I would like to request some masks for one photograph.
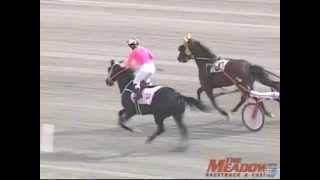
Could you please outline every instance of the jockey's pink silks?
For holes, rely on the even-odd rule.
[[[154,58],[154,54],[153,56],[152,52],[147,49],[143,47],[138,47],[131,51],[126,62],[126,66],[129,68],[135,69],[140,66],[153,60]]]

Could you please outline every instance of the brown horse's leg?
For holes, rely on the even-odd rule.
[[[240,107],[240,106],[244,104],[247,98],[247,96],[243,93],[242,92],[241,98],[238,104],[233,108],[231,112],[236,112]]]
[[[221,113],[223,115],[228,117],[229,118],[230,118],[229,114],[224,110],[222,108],[218,107],[217,102],[216,104],[215,97],[213,95],[212,89],[210,90],[206,89],[208,90],[205,90],[206,93],[208,97],[211,101],[211,102],[215,109],[217,109],[219,113]]]
[[[266,115],[271,118],[273,117],[273,114],[267,110],[263,102],[261,103],[261,107],[263,110],[265,115]],[[254,89],[253,83],[252,82],[251,89]],[[258,100],[256,99],[255,99],[256,101]]]
[[[261,106],[265,114],[266,115],[271,118],[273,118],[273,114],[267,110],[263,102],[262,101]]]
[[[261,102],[261,107],[265,115],[266,115],[271,118],[273,117],[273,114],[271,112],[267,111],[267,110],[263,102]],[[257,103],[258,99],[256,98],[253,98]]]
[[[198,100],[201,101],[201,94],[203,91],[202,87],[200,87],[199,89],[198,87],[197,94]]]

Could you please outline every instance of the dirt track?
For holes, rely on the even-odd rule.
[[[197,69],[193,61],[183,65],[177,62],[177,47],[182,43],[185,32],[191,32],[195,38],[207,45],[214,52],[220,56],[246,59],[279,74],[280,70],[280,2],[271,0],[200,1],[162,0],[153,1],[143,0],[106,1],[100,0],[41,0],[40,20],[41,42],[41,63],[40,67],[41,79],[40,93],[41,99],[41,123],[55,124],[54,153],[40,153],[40,178],[207,178],[205,175],[209,160],[230,157],[241,157],[244,162],[263,163],[277,163],[280,167],[280,112],[278,104],[271,102],[267,103],[267,108],[276,115],[273,119],[267,118],[264,128],[260,132],[254,133],[250,132],[241,124],[240,111],[234,115],[231,123],[215,111],[210,114],[187,110],[185,120],[189,130],[190,140],[188,150],[179,151],[179,132],[171,117],[165,121],[166,132],[149,145],[144,144],[145,139],[152,134],[156,127],[152,116],[136,116],[129,121],[129,126],[141,129],[142,133],[131,133],[117,127],[117,113],[121,107],[118,87],[105,87],[106,70],[110,59],[121,60],[130,52],[124,41],[135,35],[142,41],[142,45],[151,49],[157,57],[157,66],[165,71],[157,72],[154,83],[173,87],[184,94],[195,97],[198,86]],[[239,100],[239,94],[219,98],[220,106],[231,110]],[[267,88],[257,86],[260,91]],[[209,104],[207,98],[203,95],[205,102]]]

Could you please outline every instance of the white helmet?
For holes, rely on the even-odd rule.
[[[127,44],[130,45],[139,45],[139,40],[135,38],[127,40]]]

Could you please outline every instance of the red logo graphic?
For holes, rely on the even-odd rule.
[[[250,176],[255,177],[271,177],[269,172],[267,173],[270,168],[269,165],[271,164],[262,163],[243,163],[241,162],[241,158],[225,158],[227,159],[217,160],[210,160],[208,166],[206,176],[223,177],[246,177]],[[276,170],[276,166],[273,165],[276,165],[272,163],[273,167],[272,168]],[[274,172],[272,175],[275,174]]]

